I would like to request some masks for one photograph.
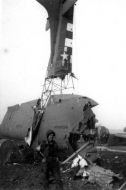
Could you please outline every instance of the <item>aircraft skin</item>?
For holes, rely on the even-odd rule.
[[[48,20],[47,18],[48,25],[50,29],[51,38],[51,53],[49,62],[47,70],[48,71],[47,78],[54,78],[58,77],[62,79],[63,80],[67,74],[72,72],[72,49],[73,29],[73,17],[75,0],[37,0],[40,4],[44,6],[48,13]]]
[[[68,95],[62,94],[60,95],[55,95],[51,96],[49,100],[44,114],[39,128],[38,135],[36,140],[33,144],[33,148],[37,146],[38,141],[41,142],[46,139],[46,132],[50,129],[54,130],[56,134],[56,140],[60,147],[66,147],[68,139],[70,132],[75,132],[77,131],[79,122],[83,119],[83,108],[86,103],[91,102],[92,106],[92,107],[97,105],[97,103],[91,99],[82,96],[76,95],[66,94]],[[24,137],[26,136],[28,128],[31,127],[33,120],[33,111],[32,106],[36,105],[36,100],[33,100],[33,101],[14,106],[8,108],[8,110],[4,118],[0,128],[0,137],[6,138],[9,139],[18,139],[16,140],[24,141]],[[90,108],[90,114],[94,114]],[[86,116],[89,117],[91,116]]]

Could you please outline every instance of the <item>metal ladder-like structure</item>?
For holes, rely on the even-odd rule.
[[[41,105],[43,110],[45,110],[49,99],[52,96],[50,95],[63,94],[64,92],[68,92],[70,90],[74,90],[74,79],[75,77],[73,73],[68,73],[70,74],[66,75],[65,79],[63,80],[59,78],[45,78],[45,79],[42,91],[41,100],[42,105]]]

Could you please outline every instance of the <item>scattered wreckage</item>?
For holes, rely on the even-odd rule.
[[[68,150],[69,154],[68,155],[66,151],[64,154],[66,156],[62,156],[63,154],[63,150],[61,150],[61,158],[60,162],[61,166],[61,173],[63,177],[63,182],[65,177],[69,184],[70,183],[72,182],[70,181],[79,178],[83,184],[83,185],[90,184],[95,185],[95,184],[99,185],[100,189],[107,190],[114,190],[119,189],[114,186],[115,182],[115,181],[119,181],[122,180],[122,176],[117,173],[113,172],[111,169],[107,169],[101,166],[98,161],[101,159],[100,154],[100,152],[106,151],[111,152],[116,152],[125,154],[126,152],[126,151],[122,150],[114,150],[106,146],[101,146],[100,139],[104,140],[104,141],[108,140],[109,134],[107,130],[102,130],[102,126],[100,129],[96,131],[96,128],[90,129],[91,130],[87,129],[83,136],[83,133],[79,131],[75,133],[70,133],[70,135],[68,145]],[[0,148],[0,162],[1,166],[6,164],[9,163],[13,165],[19,164],[20,165],[27,164],[25,163],[34,165],[36,164],[40,165],[43,157],[43,155],[40,149],[36,150],[26,144],[18,144],[17,141],[12,140],[8,140],[3,142]],[[123,186],[120,185],[120,190],[122,190],[126,187],[124,182]],[[69,147],[73,148],[70,156],[70,151]],[[80,130],[82,129],[80,126]]]
[[[82,183],[85,185],[88,183],[93,184],[97,184],[99,185],[101,189],[108,190],[115,190],[114,182],[117,181],[122,180],[122,177],[118,174],[114,173],[111,169],[106,169],[98,165],[96,161],[97,161],[99,152],[99,147],[94,146],[93,140],[89,142],[87,142],[84,144],[77,150],[68,157],[63,161],[61,163],[61,172],[63,176],[67,176],[69,182],[78,178],[81,179]],[[42,158],[38,151],[35,151],[29,147],[24,145],[25,146],[15,144],[14,141],[10,143],[10,141],[6,142],[2,145],[3,151],[2,148],[0,153],[3,153],[5,158],[4,163],[9,161],[12,165],[18,164],[29,163],[34,164],[38,163],[39,164],[41,162]],[[95,151],[95,160],[94,157],[88,157],[89,152],[91,155],[91,151],[93,155]],[[5,151],[5,147],[7,150],[7,148],[11,149],[11,150],[8,155]],[[117,190],[123,190],[125,186],[125,182],[119,189]]]
[[[68,158],[63,162],[61,163],[63,164],[67,164],[68,162],[67,169],[64,171],[62,172],[67,173],[71,173],[71,176],[75,177],[73,178],[80,177],[81,177],[84,184],[89,183],[93,184],[97,184],[102,188],[100,189],[108,190],[112,190],[113,188],[114,180],[118,180],[118,181],[123,178],[118,174],[115,174],[115,173],[108,169],[106,169],[97,165],[97,164],[92,162],[91,160],[86,157],[86,153],[88,152],[85,152],[85,156],[84,157],[80,155],[81,151],[85,149],[86,149],[86,147],[90,145],[90,143],[86,143],[80,148],[76,151]],[[72,160],[70,163],[69,161],[72,159]],[[75,156],[76,154],[76,158]]]

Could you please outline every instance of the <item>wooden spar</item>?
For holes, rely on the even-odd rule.
[[[80,151],[87,147],[90,143],[91,142],[88,142],[83,145],[76,151],[71,155],[64,161],[61,163],[62,165],[66,163],[79,153]]]
[[[112,149],[102,146],[98,146],[95,148],[99,151],[106,151],[115,152],[122,153],[126,153],[126,151],[124,150],[120,150]]]
[[[126,181],[125,181],[118,190],[122,190],[126,184]]]

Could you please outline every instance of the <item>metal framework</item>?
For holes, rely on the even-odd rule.
[[[71,74],[66,75],[65,79],[63,80],[59,78],[45,78],[44,84],[43,86],[41,98],[42,104],[42,108],[45,109],[49,99],[51,95],[60,94],[64,93],[64,92],[68,93],[69,91],[74,90],[74,78],[75,78],[73,74],[69,73]]]

